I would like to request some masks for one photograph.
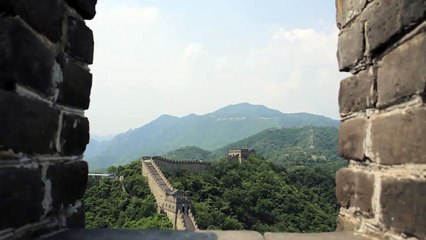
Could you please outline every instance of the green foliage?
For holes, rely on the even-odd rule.
[[[200,148],[195,146],[189,146],[181,148],[180,148],[176,150],[169,152],[165,155],[162,156],[169,159],[178,160],[202,160],[211,159],[211,152]]]
[[[255,230],[262,232],[268,231],[301,232],[334,231],[338,208],[334,192],[334,176],[319,168],[309,168],[301,167],[287,172],[284,168],[278,167],[259,156],[253,155],[240,165],[236,161],[224,160],[215,161],[210,170],[197,174],[186,173],[168,177],[172,184],[192,198],[194,204],[193,209],[197,223],[201,229],[220,229],[224,230],[239,229]]]
[[[124,186],[126,191],[123,191],[121,183],[116,179],[99,179],[89,178],[88,187],[83,202],[86,214],[86,228],[126,228],[149,229],[171,229],[172,225],[166,216],[157,214],[154,196],[150,192],[147,182],[141,174],[140,161],[135,161],[128,165],[108,168],[107,172],[124,177]]]

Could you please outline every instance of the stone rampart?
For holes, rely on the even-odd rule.
[[[83,159],[83,153],[89,140],[89,123],[83,112],[89,107],[92,78],[88,65],[92,64],[94,43],[92,32],[86,25],[84,19],[94,18],[96,0],[1,0],[0,5],[0,179],[0,239],[4,238],[31,239],[41,235],[67,228],[84,228],[84,212],[81,201],[86,189],[88,174],[88,165]]]
[[[180,161],[167,159],[159,156],[155,156],[151,158],[155,163],[161,170],[171,174],[175,174],[180,171],[184,170],[195,173],[203,171],[211,167],[211,163],[210,162],[206,162],[199,160],[186,160]]]
[[[336,196],[341,205],[338,221],[338,229],[364,233],[383,239],[426,239],[426,109],[425,105],[426,87],[426,0],[336,0],[337,24],[340,29],[338,44],[338,58],[340,71],[350,71],[353,75],[341,81],[340,86],[339,101],[341,120],[339,136],[340,155],[350,161],[349,167],[338,170],[336,178]]]

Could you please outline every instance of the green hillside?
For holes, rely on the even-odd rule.
[[[266,130],[242,140],[225,146],[213,151],[208,151],[195,147],[184,147],[163,155],[167,158],[178,160],[197,160],[195,159],[209,160],[220,159],[226,157],[229,149],[246,147],[255,149],[258,154],[263,156],[268,161],[289,168],[293,168],[299,166],[321,166],[331,172],[336,170],[347,163],[337,155],[338,129],[334,127],[319,127],[307,126],[309,127],[293,128],[271,129]]]
[[[164,115],[153,121],[139,128],[127,131],[116,136],[111,140],[99,142],[92,140],[87,147],[85,154],[85,158],[88,162],[91,169],[105,168],[112,165],[117,165],[126,163],[143,155],[159,155],[164,154],[172,150],[187,146],[196,146],[210,151],[256,134],[266,129],[288,127],[299,127],[311,125],[320,126],[336,126],[340,123],[335,120],[321,116],[305,113],[286,114],[266,107],[261,105],[253,105],[246,103],[230,105],[208,114],[202,115],[191,114],[187,116],[180,118],[168,115]]]

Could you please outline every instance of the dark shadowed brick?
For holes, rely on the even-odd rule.
[[[371,201],[374,189],[374,176],[368,173],[348,168],[342,168],[337,172],[336,177],[336,196],[338,201],[343,208],[355,207],[359,208],[362,212],[366,213],[369,217],[373,217],[372,205]]]
[[[68,155],[79,155],[83,153],[89,141],[89,123],[87,118],[71,115],[64,114],[63,117],[61,134],[60,138],[61,146],[61,150],[63,154]]]
[[[94,44],[93,35],[92,31],[88,28],[82,20],[72,17],[68,17],[67,23],[68,25],[68,42],[66,47],[66,51],[71,55],[77,59],[89,64],[93,63],[93,58]]]
[[[389,165],[411,163],[418,163],[422,164],[426,163],[426,107],[420,107],[404,111],[406,113],[397,113],[385,116],[381,116],[373,120],[371,125],[372,147],[373,154],[378,157],[372,158],[382,164]]]
[[[5,150],[12,149],[16,152],[45,154],[54,152],[54,146],[58,124],[59,111],[53,109],[48,106],[48,104],[22,97],[10,92],[0,90],[0,150]]]
[[[0,189],[0,230],[11,227],[17,227],[38,221],[44,212],[41,204],[44,196],[44,185],[41,180],[41,174],[40,169],[22,168],[0,168],[0,182],[1,180]]]
[[[77,10],[81,16],[85,19],[91,19],[95,16],[96,12],[95,5],[96,7],[97,0],[66,0],[68,4]]]
[[[60,40],[62,33],[62,24],[63,22],[65,9],[63,0],[2,0],[0,3],[0,9],[11,15],[19,15],[23,19],[33,28],[38,32],[44,35],[54,42]]]
[[[416,237],[420,239],[426,239],[426,180],[396,179],[388,178],[382,181],[381,195],[380,199],[382,211],[383,221],[386,226],[395,230],[400,233],[406,233],[410,236],[414,235]]]
[[[66,105],[83,109],[88,109],[90,100],[90,92],[92,84],[92,74],[87,70],[82,67],[73,60],[69,58],[63,66],[63,80],[60,87],[58,98],[58,103]]]
[[[339,103],[340,113],[344,115],[351,113],[360,111],[364,111],[368,108],[374,107],[376,100],[376,92],[374,88],[374,78],[373,74],[369,71],[365,71],[352,76],[345,79],[340,82],[339,97]]]
[[[363,118],[356,118],[354,119],[350,119],[342,122],[339,129],[339,152],[340,156],[346,159],[351,160],[351,159],[356,160],[364,160],[364,145],[366,134],[367,121]]]
[[[407,28],[412,27],[419,23],[420,19],[425,16],[426,6],[426,1],[422,0],[377,0],[372,2],[370,7],[367,8],[363,17],[367,21],[366,26],[366,34],[367,44],[369,47],[369,51],[374,53],[386,43],[389,41],[392,42],[399,38],[398,34],[405,31]]]
[[[426,89],[426,74],[425,70],[426,62],[426,33],[424,32],[400,46],[391,52],[384,56],[379,68],[378,75],[378,106],[385,106],[401,99],[405,98],[414,94],[425,93]]]
[[[65,163],[57,163],[49,167],[47,173],[47,178],[51,181],[53,205],[53,210],[56,211],[60,209],[62,204],[64,208],[65,208],[74,203],[79,199],[83,197],[87,186],[88,172],[88,167],[86,161],[75,161],[77,162]]]
[[[71,214],[68,218],[67,216],[66,222],[67,228],[72,228],[70,229],[77,228],[84,228],[85,226],[85,211],[83,206],[81,206],[73,212]]]
[[[32,32],[22,25],[19,20],[10,18],[0,19],[0,86],[3,86],[3,89],[13,90],[16,83],[20,84],[37,91],[41,94],[48,97],[53,95],[52,73],[54,62],[54,56]]]

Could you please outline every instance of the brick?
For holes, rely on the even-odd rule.
[[[0,168],[0,177],[1,181],[0,188],[0,212],[2,217],[0,217],[0,229],[3,229],[11,227],[18,227],[29,223],[33,223],[38,221],[44,212],[41,204],[44,196],[44,185],[41,179],[41,174],[40,169],[20,168]]]
[[[339,71],[350,71],[357,63],[363,59],[365,47],[364,40],[364,26],[360,23],[356,23],[350,27],[341,31],[338,40],[338,51],[337,55],[339,66]]]
[[[90,100],[90,94],[92,83],[92,74],[87,70],[82,67],[73,60],[72,59],[68,59],[63,67],[63,80],[59,88],[60,88],[57,102],[66,105],[83,109],[88,109]]]
[[[354,119],[350,119],[342,122],[339,129],[339,152],[340,156],[346,159],[360,160],[364,160],[364,144],[366,136],[366,131],[367,123],[366,119],[362,118],[356,118]]]
[[[360,222],[358,219],[354,218],[350,218],[344,217],[339,215],[337,218],[336,231],[350,231],[352,232],[357,230],[360,226]]]
[[[368,108],[371,108],[375,106],[376,98],[376,92],[374,88],[374,77],[371,71],[365,71],[352,76],[345,79],[340,82],[339,97],[339,103],[340,113],[344,115],[351,113],[360,111],[364,111]]]
[[[341,168],[336,174],[336,197],[340,205],[344,208],[355,207],[370,217],[374,216],[372,209],[372,205],[371,201],[374,189],[374,175],[361,171],[356,171],[352,169],[348,168]]]
[[[426,73],[424,67],[426,64],[426,33],[423,32],[407,42],[401,45],[385,56],[383,58],[378,71],[378,106],[382,107],[415,94],[425,93],[426,87]]]
[[[68,4],[77,10],[81,16],[85,19],[93,19],[96,13],[96,9],[95,8],[97,1],[98,0],[66,0]]]
[[[365,7],[367,3],[367,0],[336,0],[336,18],[337,26],[340,30],[342,28],[349,22],[353,19],[360,14]]]
[[[88,64],[92,64],[93,60],[94,42],[93,38],[93,34],[91,30],[85,25],[84,21],[78,19],[73,17],[68,17],[67,23],[68,25],[68,40],[66,50],[71,56]]]
[[[55,142],[59,116],[59,111],[52,109],[47,104],[34,100],[19,96],[13,93],[1,90],[0,91],[0,150],[5,150],[12,149],[17,153],[19,152],[32,154],[33,153],[43,154],[54,153],[54,142]]]
[[[66,222],[66,227],[72,229],[85,228],[85,211],[83,206],[80,207],[71,213],[71,215],[67,217]]]
[[[368,7],[363,18],[366,19],[366,34],[367,44],[369,47],[369,51],[373,53],[380,52],[385,44],[388,42],[394,42],[399,36],[397,35],[416,25],[425,16],[426,6],[426,2],[423,0],[376,0]]]
[[[76,161],[78,162],[64,163],[57,163],[49,167],[47,171],[47,177],[51,182],[53,206],[54,211],[58,211],[62,206],[65,208],[74,203],[79,199],[83,198],[87,185],[88,173],[88,167],[86,161]]]
[[[17,83],[32,89],[47,97],[54,95],[52,77],[52,71],[54,63],[54,56],[37,37],[18,20],[10,18],[5,19],[0,19],[0,83],[3,87],[3,89],[14,90],[16,82]]]
[[[391,228],[398,233],[404,233],[409,236],[414,236],[420,239],[426,239],[426,180],[396,179],[388,178],[383,180],[382,184],[380,201],[382,212],[383,222],[387,228]]]
[[[382,164],[387,165],[411,163],[418,163],[422,164],[426,163],[426,109],[425,107],[420,107],[407,110],[403,113],[398,112],[394,114],[384,116],[380,116],[373,120],[371,124],[372,146],[372,151],[374,155],[372,159]]]
[[[87,118],[72,115],[64,114],[63,117],[61,134],[60,138],[61,148],[62,153],[66,155],[79,155],[84,152],[89,141],[89,123]]]
[[[61,39],[62,33],[62,23],[64,18],[65,10],[63,0],[2,0],[0,4],[0,9],[12,15],[19,15],[23,19],[33,28],[38,32],[44,35],[54,42],[56,42]]]

